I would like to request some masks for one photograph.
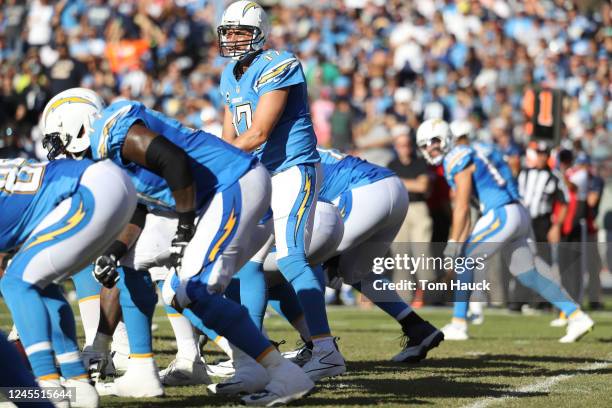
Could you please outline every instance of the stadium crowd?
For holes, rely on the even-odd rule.
[[[353,153],[379,165],[389,165],[405,146],[401,136],[414,136],[418,125],[425,119],[440,117],[448,121],[467,120],[473,123],[478,139],[497,143],[506,155],[515,158],[517,176],[528,143],[523,98],[526,90],[539,85],[564,90],[562,146],[586,157],[594,173],[611,178],[612,76],[609,59],[612,54],[612,8],[608,2],[556,0],[539,1],[469,0],[372,0],[296,1],[264,1],[273,20],[269,47],[293,50],[302,62],[310,93],[312,117],[319,143]],[[45,157],[38,120],[48,99],[59,92],[78,85],[94,89],[109,102],[121,98],[136,99],[192,127],[220,134],[223,100],[218,91],[220,74],[225,62],[219,55],[215,27],[225,0],[60,0],[3,0],[0,15],[0,157]],[[422,185],[415,190],[417,200],[428,200],[433,222],[433,241],[444,241],[435,228],[445,228],[444,217],[448,191],[440,177],[433,180],[426,196]]]

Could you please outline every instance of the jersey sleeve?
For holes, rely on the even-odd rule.
[[[143,105],[137,102],[133,102],[125,105],[107,117],[102,127],[100,139],[97,148],[97,158],[102,159],[108,158],[117,164],[124,164],[121,155],[121,150],[130,127],[136,122],[143,119]]]
[[[444,173],[446,177],[448,183],[451,188],[455,189],[455,184],[454,179],[455,175],[468,167],[473,161],[473,151],[468,148],[460,148],[454,150],[445,158],[444,163]]]
[[[305,78],[299,60],[293,55],[288,53],[284,53],[270,60],[261,71],[253,84],[253,88],[259,96],[271,91],[284,88],[305,82]],[[269,55],[264,55],[262,58],[267,59]]]

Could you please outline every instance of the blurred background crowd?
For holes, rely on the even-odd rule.
[[[540,85],[565,91],[561,147],[573,153],[568,169],[581,164],[591,176],[604,181],[612,178],[612,69],[612,8],[609,1],[531,0],[263,0],[271,19],[269,47],[293,50],[301,60],[308,83],[313,121],[319,144],[354,153],[372,162],[393,168],[404,180],[411,194],[411,210],[416,220],[431,224],[422,234],[404,239],[444,241],[448,228],[448,191],[438,169],[430,169],[417,156],[412,139],[421,120],[437,117],[450,121],[469,121],[476,130],[476,138],[499,145],[511,164],[516,177],[524,166],[528,142],[524,104],[525,91]],[[43,108],[52,95],[70,87],[83,86],[96,90],[109,102],[121,98],[136,99],[187,124],[219,135],[221,127],[222,100],[218,92],[220,73],[226,61],[219,56],[215,28],[227,0],[1,0],[0,15],[0,157],[45,157],[38,122]],[[612,230],[612,212],[600,211],[597,223],[601,231]],[[600,201],[612,203],[602,186]]]

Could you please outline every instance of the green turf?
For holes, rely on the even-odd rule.
[[[399,329],[395,322],[379,311],[350,308],[330,308],[329,314],[335,335],[340,337],[339,344],[348,362],[348,373],[340,377],[325,381],[318,385],[315,393],[294,405],[315,406],[400,406],[419,405],[452,407],[476,404],[480,406],[552,407],[612,407],[612,314],[605,312],[592,314],[597,323],[596,329],[579,343],[566,345],[557,342],[564,330],[547,327],[552,315],[528,316],[509,315],[495,310],[488,312],[484,325],[471,327],[472,340],[465,342],[445,342],[431,352],[428,359],[416,365],[392,364],[389,360],[399,349]],[[239,399],[223,398],[208,395],[204,387],[167,388],[167,397],[157,399],[127,399],[104,397],[101,405],[111,407],[192,407],[234,405]],[[154,343],[158,364],[165,368],[176,351],[170,326],[163,314],[163,310],[158,308],[155,320],[160,326],[154,334]],[[271,339],[288,341],[282,348],[288,351],[298,338],[279,317],[273,316],[265,321]],[[437,326],[446,323],[451,313],[448,309],[430,309],[420,313]],[[10,321],[5,307],[0,304],[0,328],[6,331]],[[223,356],[214,346],[207,346],[207,360],[213,361]]]

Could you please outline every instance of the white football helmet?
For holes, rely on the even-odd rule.
[[[473,125],[469,121],[465,120],[459,120],[453,121],[450,125],[450,129],[453,137],[455,140],[460,137],[466,136],[469,141],[473,141],[476,135],[475,134]]]
[[[58,94],[48,102],[43,112],[42,123],[44,137],[43,145],[48,151],[48,157],[51,161],[61,154],[66,154],[76,158],[81,157],[90,146],[90,136],[93,130],[93,122],[101,116],[101,112],[105,106],[103,99],[94,91],[86,88],[72,88]]]
[[[433,165],[437,165],[441,163],[445,154],[450,150],[452,142],[452,137],[448,123],[441,119],[429,119],[422,123],[418,128],[416,137],[417,145],[428,162]],[[434,142],[439,142],[440,154],[435,157],[433,157],[429,154],[428,149]]]
[[[268,37],[270,28],[268,18],[264,9],[258,4],[252,1],[240,0],[229,5],[223,14],[217,29],[220,54],[224,57],[232,57],[233,59],[240,60],[249,55],[262,49]],[[235,41],[228,40],[227,34],[230,29],[240,29],[250,31],[252,35],[249,40]]]

